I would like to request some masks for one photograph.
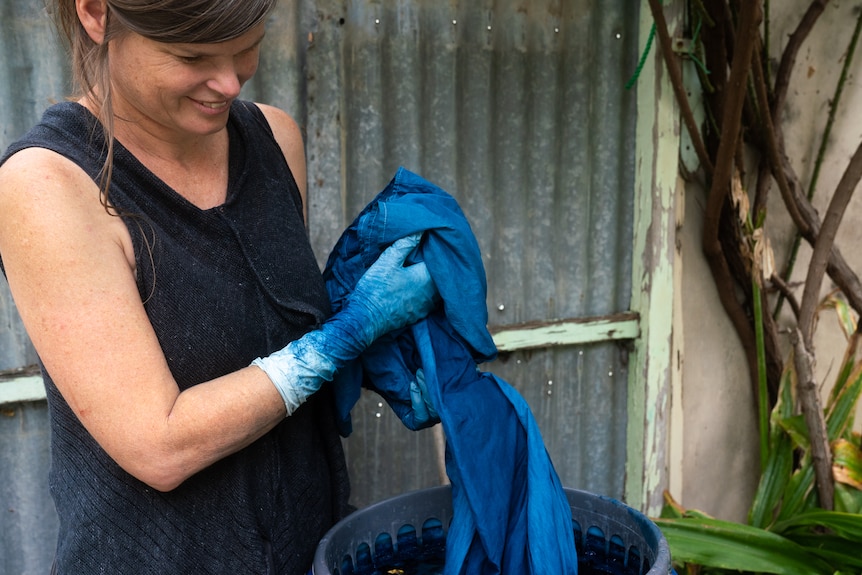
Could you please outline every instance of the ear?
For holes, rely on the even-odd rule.
[[[75,0],[76,8],[78,17],[84,29],[92,40],[97,44],[102,44],[105,34],[107,19],[107,9],[106,0]]]

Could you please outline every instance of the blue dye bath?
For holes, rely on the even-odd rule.
[[[349,516],[331,529],[321,541],[314,560],[314,575],[443,575],[446,549],[446,528],[453,519],[451,490],[447,485],[404,494],[372,505]],[[658,527],[641,513],[613,499],[573,489],[565,489],[566,495],[572,510],[572,528],[577,554],[579,575],[666,575],[672,572],[669,548]]]
[[[365,543],[359,545],[355,553],[355,565],[349,556],[342,562],[341,569],[336,571],[336,575],[437,575],[442,574],[445,557],[445,536],[442,522],[431,517],[422,525],[421,541],[412,525],[405,525],[398,531],[394,543],[389,533],[380,533],[374,543],[374,551]]]
[[[423,525],[421,540],[411,526],[405,526],[398,533],[395,542],[388,533],[382,533],[375,539],[373,552],[369,545],[364,543],[359,545],[353,558],[345,558],[340,569],[335,571],[335,575],[443,575],[445,560],[445,538],[442,523],[432,518]],[[643,562],[637,547],[628,548],[619,537],[613,537],[608,541],[600,529],[590,528],[584,534],[575,521],[573,525],[578,557],[578,575],[642,575],[650,570],[648,562]]]

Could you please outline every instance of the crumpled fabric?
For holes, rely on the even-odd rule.
[[[351,430],[349,412],[359,398],[362,385],[379,393],[408,428],[415,429],[428,424],[413,417],[409,383],[415,380],[418,368],[423,370],[429,397],[442,423],[446,441],[446,465],[453,492],[453,517],[447,537],[445,575],[538,574],[572,575],[578,573],[570,507],[527,402],[511,385],[492,374],[480,371],[478,364],[496,357],[496,348],[487,329],[486,280],[478,244],[457,202],[447,192],[401,167],[387,187],[359,214],[337,243],[328,260],[324,277],[334,311],[338,311],[362,274],[389,244],[401,237],[417,232],[425,233],[415,258],[424,260],[443,301],[425,320],[380,338],[355,361],[339,372],[334,383],[341,435],[348,436]]]

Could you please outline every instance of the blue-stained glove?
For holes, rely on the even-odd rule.
[[[414,429],[420,429],[429,426],[440,421],[439,416],[434,407],[430,399],[427,389],[424,372],[420,367],[416,373],[416,380],[410,382],[410,392]]]
[[[337,370],[360,355],[375,339],[388,332],[405,327],[427,316],[433,308],[437,291],[424,262],[404,266],[405,261],[418,245],[422,234],[415,234],[398,240],[388,247],[362,276],[341,310],[316,330],[289,344],[281,350],[252,362],[267,374],[281,394],[289,416],[326,381],[331,381]]]

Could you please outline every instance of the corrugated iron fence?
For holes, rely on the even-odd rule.
[[[311,238],[321,265],[341,231],[402,165],[437,183],[458,198],[480,242],[488,276],[490,320],[495,329],[565,318],[617,316],[628,311],[631,292],[635,108],[635,93],[624,88],[637,63],[638,10],[627,0],[302,0],[282,3],[270,21],[259,73],[246,89],[245,97],[281,106],[293,114],[304,128],[307,146]],[[530,401],[563,484],[619,497],[623,495],[626,457],[626,415],[627,349],[625,340],[526,350],[507,349],[495,363],[483,366],[513,384]],[[47,434],[44,402],[11,402],[0,408],[0,570],[10,574],[47,572],[57,523],[47,498]],[[45,107],[68,93],[68,70],[42,4],[31,0],[0,0],[0,147],[4,148],[36,121]],[[354,503],[360,506],[389,495],[440,483],[438,432],[409,433],[374,395],[366,395],[354,412],[354,434],[345,441],[353,481]],[[33,364],[34,356],[4,283],[0,282],[0,372]]]

